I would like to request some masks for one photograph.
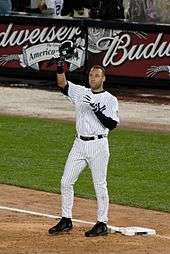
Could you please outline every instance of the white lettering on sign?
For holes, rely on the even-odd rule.
[[[59,44],[57,43],[46,43],[39,45],[35,45],[31,47],[23,49],[23,58],[25,63],[27,63],[27,66],[31,66],[35,64],[44,60],[44,59],[47,60],[51,59],[53,57],[57,58],[58,56],[59,58],[59,51],[58,53]]]
[[[42,29],[36,28],[31,31],[28,29],[23,30],[13,31],[14,26],[13,24],[9,24],[5,32],[1,32],[0,35],[0,47],[14,46],[18,45],[19,46],[24,44],[25,43],[30,43],[30,44],[54,42],[56,40],[60,42],[66,40],[71,40],[75,35],[77,36],[81,34],[81,31],[79,27],[62,27],[57,30],[55,26],[48,28],[50,27],[45,27],[41,30]]]
[[[110,64],[113,66],[118,66],[122,64],[127,61],[131,61],[143,59],[152,59],[157,57],[161,58],[170,56],[170,42],[165,40],[162,33],[159,33],[153,42],[147,44],[147,37],[141,33],[136,31],[136,35],[140,36],[139,43],[135,44],[132,41],[133,36],[135,36],[135,32],[129,32],[123,33],[123,31],[113,31],[109,29],[98,30],[89,32],[88,50],[93,53],[97,54],[104,51],[103,62],[104,68]],[[5,32],[0,32],[0,47],[15,46],[19,46],[23,45],[23,50],[25,47],[51,43],[56,43],[60,44],[66,40],[72,40],[75,36],[77,37],[81,36],[82,31],[81,31],[80,27],[67,27],[65,26],[57,28],[56,26],[39,28],[29,29],[15,30],[15,24],[9,24]],[[42,51],[36,47],[34,48],[38,51],[37,56],[35,51],[33,55],[30,54],[30,60],[32,63],[36,59],[40,59],[45,56],[48,58],[52,55],[56,53],[50,49],[43,48]]]
[[[161,32],[157,37],[155,41],[146,45],[145,44],[141,44],[131,45],[131,38],[130,34],[117,35],[114,37],[104,37],[99,39],[96,43],[97,49],[100,51],[106,51],[106,53],[103,59],[103,66],[105,67],[109,65],[110,64],[114,66],[117,66],[122,64],[127,60],[132,61],[134,60],[138,60],[142,58],[147,59],[152,59],[158,57],[162,58],[160,57],[170,56],[170,43],[166,41],[162,41],[163,34]]]

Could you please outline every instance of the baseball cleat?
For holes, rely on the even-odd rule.
[[[86,232],[85,231],[85,236],[88,237],[103,236],[108,234],[108,229],[106,223],[100,222],[98,221],[93,227],[92,229]]]
[[[70,231],[73,227],[72,222],[73,221],[69,218],[62,217],[60,221],[56,225],[49,229],[49,231],[48,231],[50,235],[57,235],[63,232],[67,232]]]

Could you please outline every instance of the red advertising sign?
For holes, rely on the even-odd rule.
[[[139,31],[133,32],[127,31],[122,31],[107,29],[103,29],[89,28],[89,61],[92,65],[97,63],[102,65],[106,68],[107,74],[117,76],[142,77],[148,77],[166,79],[170,79],[170,34],[156,33],[146,33]]]
[[[49,67],[47,63],[50,59],[59,57],[59,47],[65,42],[74,42],[77,53],[76,56],[69,59],[67,59],[69,71],[73,71],[79,68],[84,65],[85,40],[83,37],[81,29],[78,27],[65,27],[49,26],[45,27],[39,26],[16,25],[11,23],[7,25],[0,25],[0,68],[8,67],[9,68],[30,68],[39,71],[52,70],[56,67],[53,66]]]
[[[148,33],[140,31],[133,32],[129,31],[122,31],[113,29],[95,28],[88,28],[88,62],[86,67],[90,67],[94,64],[100,64],[104,66],[108,75],[118,76],[139,77],[143,78],[148,77],[159,79],[170,79],[170,34],[156,33]],[[44,26],[24,25],[18,25],[11,23],[9,24],[0,24],[0,68],[14,68],[18,69],[27,68],[39,71],[55,70],[55,66],[49,67],[47,63],[50,59],[59,57],[59,46],[66,41],[72,42],[74,41],[75,48],[77,52],[76,57],[74,56],[67,60],[69,72],[81,70],[85,63],[87,37],[80,27],[49,25],[45,27]]]

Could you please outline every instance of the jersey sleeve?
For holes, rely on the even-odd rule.
[[[116,97],[111,95],[107,100],[105,106],[106,106],[106,110],[103,112],[106,116],[111,118],[117,122],[118,123],[120,122],[119,117],[118,101]]]
[[[85,88],[84,87],[79,85],[75,85],[75,84],[69,81],[68,82],[68,87],[69,85],[68,90],[68,95],[72,102],[75,103],[79,100],[80,96],[84,93]]]

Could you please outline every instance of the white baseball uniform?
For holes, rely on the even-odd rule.
[[[72,209],[73,205],[74,193],[73,186],[83,169],[88,165],[91,170],[94,187],[96,193],[98,209],[97,214],[97,220],[101,222],[108,222],[108,206],[109,202],[106,178],[107,176],[107,169],[109,158],[109,149],[107,136],[109,129],[105,127],[99,120],[91,108],[90,105],[84,102],[84,96],[88,95],[92,98],[95,103],[100,103],[101,106],[105,105],[106,109],[102,113],[111,118],[117,122],[119,122],[118,111],[118,102],[116,98],[107,91],[103,91],[98,93],[94,93],[91,89],[76,85],[68,81],[69,88],[68,89],[68,95],[71,100],[75,105],[76,117],[76,127],[77,135],[72,148],[69,154],[61,181],[62,207],[62,217],[72,218]],[[93,137],[95,140],[82,140],[81,137]],[[102,138],[98,138],[99,134]]]

